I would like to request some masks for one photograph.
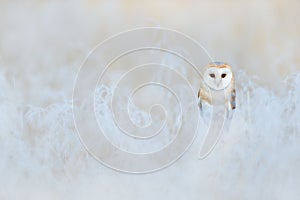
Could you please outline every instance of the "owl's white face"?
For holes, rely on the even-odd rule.
[[[218,90],[222,90],[224,89],[231,83],[232,79],[232,71],[228,68],[210,67],[205,71],[204,76],[204,81],[211,89]]]

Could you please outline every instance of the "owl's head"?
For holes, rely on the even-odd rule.
[[[204,73],[204,80],[205,84],[209,86],[209,88],[216,90],[222,90],[226,88],[231,82],[233,78],[233,76],[231,68],[228,64],[221,62],[214,62],[209,64],[205,72]]]

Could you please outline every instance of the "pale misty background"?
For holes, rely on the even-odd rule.
[[[300,23],[299,19],[300,5],[298,1],[208,1],[132,1],[63,1],[1,1],[0,6],[0,188],[0,199],[186,199],[299,199],[300,169],[300,71]],[[202,161],[197,159],[199,140],[192,147],[180,160],[170,167],[155,173],[142,176],[118,173],[101,165],[88,155],[79,140],[74,127],[71,104],[73,83],[80,65],[87,54],[97,44],[113,34],[129,29],[144,26],[164,27],[177,30],[191,36],[204,46],[214,58],[231,63],[236,74],[238,95],[238,107],[228,132],[224,135],[211,156]]]

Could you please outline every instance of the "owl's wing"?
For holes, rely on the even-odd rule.
[[[234,88],[231,92],[230,101],[231,108],[232,110],[236,109],[236,91]]]
[[[202,111],[202,107],[201,96],[200,98],[201,94],[200,96],[201,92],[201,87],[198,92],[198,105],[201,111]]]
[[[198,96],[199,100],[204,101],[210,104],[212,104],[212,101],[209,94],[205,89],[201,88],[200,89],[198,93]]]

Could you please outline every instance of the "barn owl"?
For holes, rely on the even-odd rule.
[[[225,105],[228,111],[236,109],[236,94],[234,80],[234,76],[231,68],[228,64],[221,62],[211,62],[207,67],[203,75],[203,82],[200,88],[198,93],[199,105],[201,112],[202,110],[202,104],[205,102],[211,105]]]

